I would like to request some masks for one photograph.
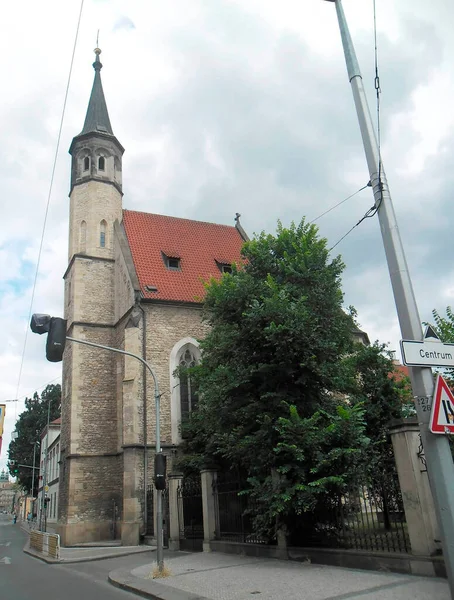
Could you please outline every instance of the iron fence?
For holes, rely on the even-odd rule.
[[[239,480],[230,478],[222,474],[218,474],[218,478],[213,481],[213,492],[215,500],[216,529],[218,539],[228,541],[259,544],[267,544],[269,541],[255,533],[253,524],[255,512],[255,507],[251,498],[243,493],[244,487]]]
[[[183,550],[196,551],[201,551],[203,546],[203,539],[204,535],[203,520],[202,494],[200,478],[184,478],[177,489],[178,517],[179,521],[180,547]]]
[[[390,473],[378,483],[358,486],[343,494],[335,494],[329,498],[324,498],[319,507],[310,513],[304,513],[295,517],[289,540],[291,545],[353,549],[371,551],[394,552],[406,553],[411,550],[400,489],[395,473]]]
[[[410,545],[400,489],[396,473],[392,471],[365,485],[358,485],[349,491],[342,494],[333,494],[324,496],[313,511],[295,515],[288,521],[288,544],[292,546],[319,547],[405,553],[410,552]],[[219,474],[213,485],[215,504],[217,538],[221,540],[257,544],[274,544],[275,540],[266,539],[254,530],[254,518],[260,509],[249,495],[242,493],[246,487],[239,482]]]

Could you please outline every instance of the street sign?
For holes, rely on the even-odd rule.
[[[440,374],[437,378],[432,402],[432,406],[429,427],[432,433],[441,434],[454,434],[454,397],[446,382]]]
[[[454,367],[454,344],[446,344],[440,341],[434,329],[430,325],[426,327],[423,341],[409,340],[403,340],[400,342],[403,362],[406,366],[434,367]]]
[[[44,491],[47,493],[49,491],[49,487],[47,485],[44,487]]]

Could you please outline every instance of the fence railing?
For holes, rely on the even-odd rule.
[[[410,551],[410,545],[403,507],[399,489],[390,487],[389,480],[386,488],[376,488],[369,486],[359,486],[342,495],[334,496],[323,503],[323,508],[310,513],[302,514],[295,517],[290,540],[291,545],[354,549],[361,550],[405,553]]]
[[[405,553],[410,551],[410,545],[402,499],[396,473],[390,472],[377,481],[362,485],[358,485],[346,493],[324,497],[314,511],[295,515],[288,526],[288,543],[292,546],[319,547]],[[245,488],[240,482],[226,478],[221,473],[213,483],[213,491],[215,499],[216,527],[218,539],[228,541],[256,544],[271,544],[275,542],[258,535],[254,528],[254,517],[260,509],[247,494],[242,493]]]
[[[267,544],[269,541],[255,533],[253,524],[254,514],[254,504],[250,497],[242,493],[244,488],[238,480],[228,478],[224,478],[219,474],[218,479],[213,481],[213,490],[215,501],[216,530],[219,539],[227,541],[260,544]]]

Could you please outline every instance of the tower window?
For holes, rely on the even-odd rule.
[[[105,220],[102,220],[100,226],[100,247],[104,248],[106,245],[106,230],[107,224]]]
[[[90,167],[90,160],[88,156],[87,155],[84,159],[84,164],[83,162],[84,167],[84,171],[88,171]]]
[[[98,160],[98,170],[100,171],[104,171],[105,169],[105,158],[101,156]]]
[[[85,254],[86,250],[86,221],[82,221],[80,227],[80,252]]]

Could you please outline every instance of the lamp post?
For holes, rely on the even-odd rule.
[[[36,449],[37,445],[40,445],[39,441],[35,441],[34,444],[33,457],[33,461],[32,488],[32,498],[34,499],[35,488],[35,484],[36,458]]]
[[[372,185],[393,292],[403,339],[414,340],[422,340],[422,332],[421,323],[392,201],[385,173],[381,162],[380,151],[370,113],[358,62],[343,10],[341,0],[327,0],[335,4],[344,51],[347,69],[355,104]],[[420,429],[436,511],[442,534],[443,552],[452,598],[454,597],[454,466],[447,436],[431,434],[428,428],[430,413],[424,410],[424,402],[432,399],[434,388],[432,369],[425,367],[411,367],[409,371]]]

